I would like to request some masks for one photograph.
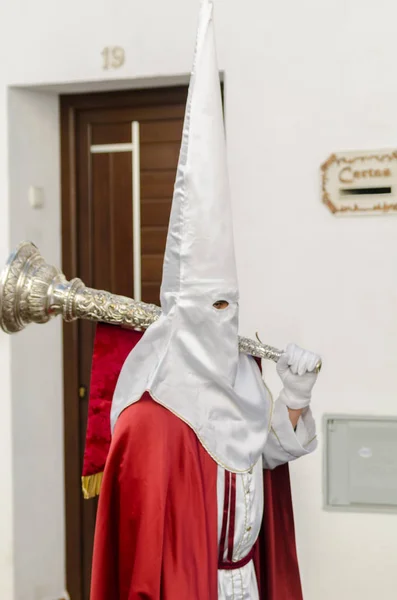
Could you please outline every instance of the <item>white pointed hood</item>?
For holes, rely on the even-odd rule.
[[[236,271],[221,94],[213,27],[213,3],[209,0],[202,0],[195,55],[186,110],[181,149],[174,192],[164,263],[161,299],[163,314],[147,331],[125,362],[116,387],[112,409],[112,427],[123,409],[140,399],[145,391],[191,426],[206,449],[218,463],[232,471],[247,471],[257,462],[266,441],[269,419],[269,404],[259,371],[252,358],[238,353],[238,287]],[[230,304],[226,310],[217,310],[212,304],[223,299]]]

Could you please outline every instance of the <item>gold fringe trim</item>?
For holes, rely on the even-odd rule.
[[[82,482],[82,488],[83,494],[85,499],[90,499],[99,496],[103,477],[103,472],[100,472],[93,475],[88,476],[84,476],[81,478]]]

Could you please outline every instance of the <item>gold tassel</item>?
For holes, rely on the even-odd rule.
[[[83,494],[85,499],[90,499],[99,496],[103,477],[103,472],[100,472],[93,475],[85,476],[82,477],[82,488]]]

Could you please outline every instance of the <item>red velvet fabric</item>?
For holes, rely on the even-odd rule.
[[[111,325],[100,323],[97,327],[94,345],[92,365],[87,430],[82,476],[87,476],[103,472],[109,451],[111,439],[110,413],[113,394],[122,365],[132,349],[142,337],[142,333]]]
[[[255,548],[254,560],[261,600],[303,600],[302,591],[296,545],[293,510],[288,465],[283,465],[271,471],[264,469],[264,514],[261,532]]]
[[[147,393],[138,403],[126,409],[119,418],[110,450],[110,410],[113,392],[123,362],[142,334],[108,325],[98,325],[94,351],[84,475],[100,472],[106,467],[101,492],[97,520],[93,567],[91,600],[208,600],[217,600],[216,576],[218,560],[217,543],[217,495],[216,486],[217,466],[198,441],[193,431],[177,417],[153,401]],[[296,549],[288,464],[271,471],[264,471],[265,512],[261,534],[255,549],[255,561],[261,600],[302,600],[302,595]]]
[[[102,484],[97,517],[92,575],[91,600],[217,600],[217,465],[200,444],[194,432],[172,413],[158,404],[146,393],[141,400],[124,411],[117,422]]]

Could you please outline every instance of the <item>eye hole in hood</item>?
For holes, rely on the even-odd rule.
[[[213,307],[219,310],[223,310],[227,308],[229,305],[229,303],[225,300],[217,300],[213,305]]]

